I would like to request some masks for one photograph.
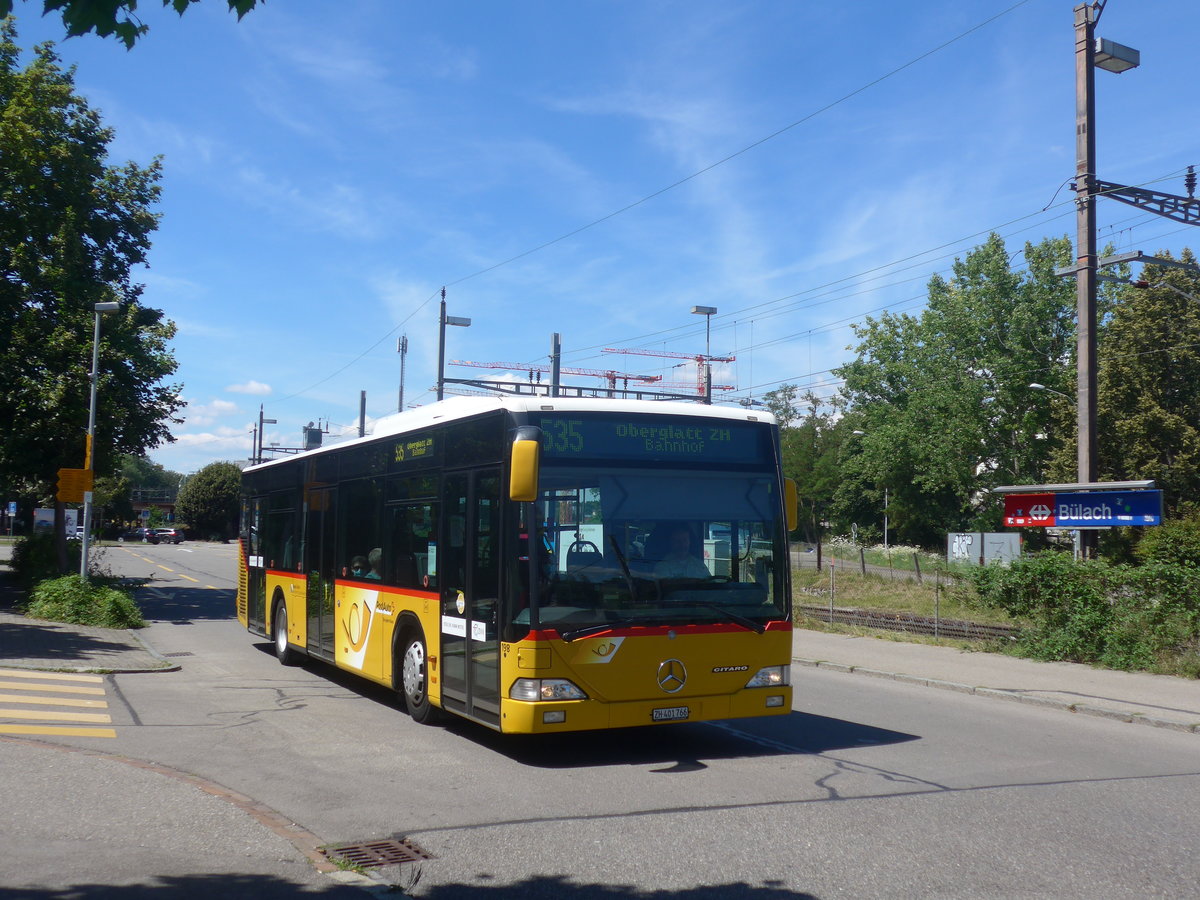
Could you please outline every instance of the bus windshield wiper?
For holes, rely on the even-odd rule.
[[[627,617],[559,633],[562,640],[568,642],[623,626],[655,624],[660,624],[663,616],[654,616],[650,617]]]
[[[694,605],[709,609],[727,618],[732,622],[760,634],[764,633],[766,629],[762,623],[753,620],[713,603],[707,603],[699,602]]]

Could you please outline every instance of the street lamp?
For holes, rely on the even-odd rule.
[[[441,290],[441,297],[439,321],[439,345],[437,391],[437,400],[441,401],[444,397],[445,326],[469,327],[472,319],[465,317],[446,316],[446,291],[444,286]]]
[[[1073,404],[1076,404],[1076,398],[1072,397],[1068,394],[1048,387],[1042,384],[1034,382],[1029,384],[1028,387],[1035,390],[1044,391],[1056,395],[1065,399]]]
[[[711,306],[693,305],[690,313],[705,316],[706,321],[705,380],[706,403],[711,404],[712,381],[711,376],[711,350],[710,339],[711,317],[717,313],[717,308]]]
[[[91,472],[93,468],[93,446],[95,430],[97,395],[99,346],[102,314],[120,310],[119,302],[100,302],[93,304],[94,316],[93,352],[90,375],[90,395],[88,427],[87,431],[84,469],[89,473],[89,489],[84,492],[83,525],[80,576],[86,580],[88,573],[88,566],[93,497]]]

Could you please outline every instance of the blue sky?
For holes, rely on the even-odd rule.
[[[603,354],[604,346],[693,354],[705,351],[704,323],[691,306],[713,305],[711,352],[738,358],[714,368],[714,382],[738,387],[722,399],[757,398],[786,382],[828,396],[838,387],[827,371],[849,358],[850,324],[882,310],[917,311],[928,279],[997,230],[1015,252],[1026,240],[1075,233],[1067,181],[1074,175],[1073,0],[914,0],[910,2],[545,2],[420,4],[398,0],[269,0],[239,22],[216,0],[196,5],[182,19],[146,0],[140,12],[152,31],[132,51],[93,36],[63,40],[60,21],[39,16],[40,3],[17,4],[21,45],[54,38],[64,62],[77,65],[77,87],[116,131],[111,161],[164,159],[162,221],[143,281],[146,302],[179,324],[174,348],[188,405],[174,443],[151,452],[152,459],[186,474],[214,460],[247,458],[260,402],[278,423],[267,427],[266,442],[295,447],[305,422],[328,419],[332,431],[356,426],[361,389],[371,418],[396,411],[400,366],[397,337],[408,334],[405,404],[432,402],[437,360],[437,294],[446,285],[449,314],[473,319],[472,327],[448,329],[448,359],[546,363],[552,331],[562,333],[565,365],[695,380],[695,368],[674,358]],[[1181,193],[1183,167],[1200,163],[1193,54],[1197,8],[1188,0],[1109,0],[1097,33],[1142,51],[1142,67],[1122,75],[1097,72],[1099,177]],[[1100,209],[1100,241],[1149,252],[1196,246],[1195,230],[1107,201]],[[450,377],[502,377],[501,371],[447,367]],[[594,377],[570,376],[567,383],[600,384]]]

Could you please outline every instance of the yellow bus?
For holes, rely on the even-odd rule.
[[[680,402],[517,396],[450,399],[379,420],[371,434],[245,469],[237,615],[250,632],[270,639],[282,664],[319,659],[398,691],[415,721],[429,723],[450,712],[505,733],[541,733],[781,714],[791,711],[790,671],[792,632],[787,531],[795,515],[795,487],[781,477],[777,426],[769,413]]]

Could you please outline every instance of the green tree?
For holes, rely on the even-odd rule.
[[[1014,271],[1002,239],[995,235],[955,264],[950,280],[937,276],[930,280],[928,306],[919,316],[886,314],[855,329],[860,340],[856,359],[834,373],[846,380],[839,400],[858,440],[845,442],[834,512],[841,520],[876,523],[882,519],[886,493],[889,523],[898,541],[940,547],[946,531],[999,525],[999,509],[982,491],[997,484],[1040,483],[1053,445],[1063,434],[1049,427],[1055,413],[1044,394],[1027,387],[1034,381],[1052,386],[1070,370],[1073,336],[1073,295],[1070,285],[1052,272],[1069,261],[1071,250],[1067,239],[1050,239],[1024,247],[1026,271]]]
[[[0,491],[10,496],[42,498],[52,494],[58,468],[84,466],[94,303],[120,301],[121,311],[104,316],[100,350],[94,469],[101,475],[114,472],[117,453],[139,453],[170,438],[169,427],[181,406],[180,386],[161,383],[177,369],[168,345],[176,329],[160,312],[140,304],[141,287],[130,280],[132,267],[144,263],[159,216],[151,210],[159,197],[160,163],[109,165],[107,156],[113,134],[75,90],[73,70],[63,70],[50,44],[37,47],[27,68],[21,69],[14,25],[10,19],[0,22],[0,423]]]
[[[199,537],[216,536],[224,540],[235,534],[238,515],[241,479],[241,471],[235,464],[227,462],[217,462],[208,465],[186,480],[179,494],[176,506],[176,515]]]
[[[843,431],[833,410],[811,391],[799,398],[796,385],[785,385],[765,396],[766,405],[779,421],[781,426],[780,442],[784,474],[796,481],[799,504],[798,531],[804,540],[814,544],[821,538],[821,524],[828,516],[839,476],[838,464]]]
[[[1098,454],[1101,477],[1106,480],[1154,479],[1162,490],[1168,512],[1200,495],[1200,274],[1185,269],[1147,265],[1138,286],[1126,287],[1105,326],[1098,375]],[[1186,249],[1179,260],[1195,265],[1195,256]],[[1157,256],[1169,260],[1170,254],[1160,250]]]
[[[178,491],[184,476],[180,473],[166,469],[162,465],[154,462],[143,456],[128,454],[121,457],[119,461],[120,474],[128,482],[131,487],[144,489]]]
[[[138,0],[41,0],[44,15],[60,11],[67,37],[79,36],[92,32],[103,38],[113,35],[131,49],[139,38],[145,35],[150,29],[137,18]],[[228,8],[237,14],[239,20],[257,4],[259,0],[227,0]],[[163,7],[172,7],[181,17],[191,4],[200,0],[162,0]],[[14,7],[14,0],[0,0],[0,18],[11,14]]]

